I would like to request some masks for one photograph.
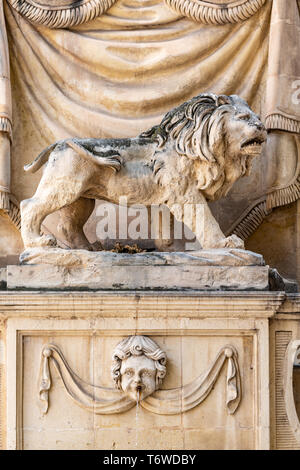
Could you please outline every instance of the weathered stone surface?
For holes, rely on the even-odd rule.
[[[68,250],[57,248],[31,248],[23,252],[20,257],[21,264],[49,264],[59,266],[71,267],[104,266],[131,266],[184,265],[213,266],[263,266],[265,263],[262,255],[241,249],[225,249],[203,250],[189,252],[155,252],[131,254],[110,252],[106,251],[92,252],[85,250]]]
[[[198,251],[191,254],[183,253],[157,253],[119,254],[108,252],[88,252],[84,250],[42,249],[37,248],[24,252],[21,258],[23,262],[30,263],[19,266],[7,266],[7,288],[50,289],[153,289],[161,290],[176,289],[217,290],[268,290],[268,276],[269,268],[265,266],[262,256],[251,252],[231,249]]]

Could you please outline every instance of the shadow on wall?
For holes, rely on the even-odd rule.
[[[272,213],[266,218],[254,234],[253,233],[245,243],[246,249],[259,253],[263,255],[266,263],[272,267],[276,268],[284,278],[297,280],[300,284],[300,265],[298,268],[297,251],[297,239],[299,235],[297,227],[297,201],[293,204],[274,209]]]

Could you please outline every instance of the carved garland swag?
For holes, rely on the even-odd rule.
[[[224,366],[227,362],[226,389],[226,406],[228,414],[234,414],[241,402],[241,383],[237,352],[233,346],[227,345],[220,350],[207,370],[188,384],[177,388],[166,390],[158,390],[140,402],[141,406],[152,413],[166,415],[173,415],[190,410],[197,406],[204,401],[213,389],[216,382],[219,377]],[[91,412],[98,414],[111,414],[124,412],[136,406],[136,402],[127,396],[115,389],[89,384],[81,379],[70,367],[59,348],[51,343],[43,346],[39,382],[39,396],[42,414],[47,414],[49,406],[49,393],[51,389],[51,378],[50,363],[54,364],[59,376],[62,380],[66,391],[76,404]]]
[[[295,44],[300,33],[299,1],[294,0],[287,6],[286,0],[273,0],[273,6],[270,29],[269,68],[266,99],[267,105],[266,125],[269,130],[280,130],[295,134],[300,134],[300,125],[299,106],[290,104],[290,108],[286,107],[286,91],[300,77],[299,62],[297,47],[290,51],[288,62],[277,56],[280,52],[280,47],[274,47],[274,43],[285,43],[285,38],[295,37]],[[84,0],[80,2],[67,3],[61,4],[59,0],[52,0],[52,6],[31,0],[6,0],[16,11],[31,22],[51,28],[69,28],[89,21],[103,14],[115,4],[116,0]],[[258,12],[268,0],[240,0],[217,4],[200,0],[164,0],[168,7],[196,22],[213,25],[223,25],[227,23],[238,23],[246,20]],[[229,231],[245,239],[256,229],[273,208],[294,202],[300,197],[300,178],[298,172],[288,186],[273,189],[263,198],[246,211]],[[10,92],[8,50],[2,1],[0,7],[0,23],[1,28],[0,41],[0,54],[4,57],[1,74],[0,89],[0,130],[8,134],[10,139],[12,135],[11,101]],[[7,172],[1,175],[4,167],[10,167],[9,153],[0,167],[0,209],[4,210],[15,225],[20,229],[20,217],[17,200],[10,194],[9,179]],[[295,63],[297,71],[291,70],[287,63]],[[274,26],[280,22],[280,28]]]

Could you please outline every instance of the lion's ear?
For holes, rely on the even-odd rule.
[[[217,99],[217,106],[225,105],[226,104],[230,104],[230,98],[226,95],[219,95]]]

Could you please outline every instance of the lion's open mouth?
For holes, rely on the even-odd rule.
[[[260,153],[262,144],[265,142],[265,138],[261,137],[254,137],[256,138],[249,139],[243,142],[241,146],[241,149],[246,152],[249,153],[253,154]]]

